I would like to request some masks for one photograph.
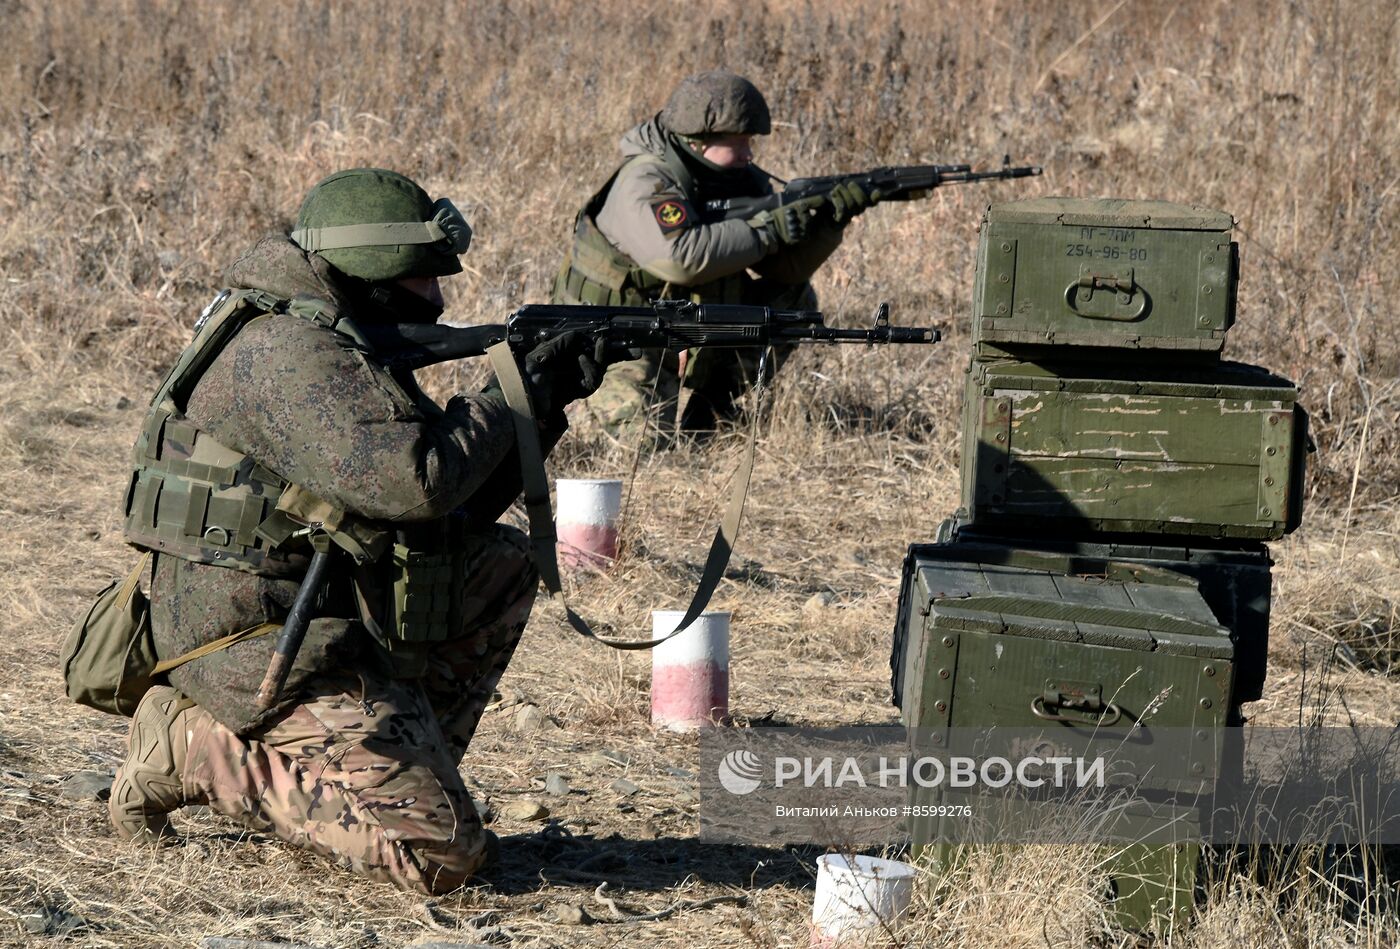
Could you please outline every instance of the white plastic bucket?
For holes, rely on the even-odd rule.
[[[818,859],[818,874],[813,906],[812,946],[869,945],[881,943],[907,912],[911,901],[915,868],[903,862],[861,855],[827,854]]]
[[[622,496],[622,481],[615,479],[558,479],[556,483],[557,504],[556,517],[557,549],[560,560],[567,566],[605,567],[616,558],[618,551],[618,525]]]
[[[728,717],[729,651],[730,613],[705,611],[685,630],[669,641],[652,649],[652,725],[680,731],[687,731],[722,724]],[[654,640],[663,638],[676,629],[684,615],[682,610],[658,610],[652,612]]]

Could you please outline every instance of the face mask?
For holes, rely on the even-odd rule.
[[[351,298],[358,313],[377,322],[408,323],[433,323],[439,319],[444,308],[396,283],[371,283],[348,277],[341,277],[345,284],[351,291]]]

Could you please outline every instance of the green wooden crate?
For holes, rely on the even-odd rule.
[[[1296,527],[1301,517],[1308,423],[1292,383],[1258,368],[1229,363],[1145,370],[1140,367],[1044,361],[976,360],[970,366],[963,415],[962,502],[973,525],[1027,533],[1032,522],[1083,537],[1100,532],[1183,535],[1246,539],[1277,539]]]
[[[1096,565],[1092,574],[1068,574],[1018,560],[1015,548],[958,542],[914,547],[906,563],[899,611],[904,658],[899,676],[905,725],[918,728],[999,725],[1008,727],[1037,726],[1046,719],[1032,707],[1056,679],[1097,691],[1102,709],[1113,703],[1121,712],[1106,724],[1107,710],[1093,722],[1102,729],[1129,731],[1150,707],[1153,725],[1214,728],[1226,723],[1235,649],[1229,629],[1220,624],[1191,578],[1168,570],[1128,563]]]
[[[974,290],[973,337],[981,353],[1014,351],[1025,346],[1086,346],[1218,353],[1234,320],[1239,251],[1229,237],[1234,220],[1225,212],[1161,201],[1048,197],[990,205],[982,222]]]
[[[1097,564],[1088,576],[1037,567],[1012,547],[956,542],[914,547],[906,561],[896,633],[895,681],[904,721],[917,741],[950,747],[971,729],[1040,730],[1051,742],[1066,729],[1092,734],[1122,748],[1145,727],[1169,729],[1189,742],[1179,768],[1140,775],[1148,799],[1126,816],[1156,830],[1145,843],[1106,848],[1104,858],[1114,893],[1113,907],[1123,924],[1136,928],[1177,926],[1190,910],[1200,853],[1199,813],[1176,796],[1222,774],[1224,740],[1234,667],[1231,631],[1219,624],[1190,577],[1142,564]],[[945,805],[970,800],[966,792],[914,786],[909,828],[916,853],[932,847],[935,860],[955,860],[954,823],[962,818],[917,811],[920,805]]]
[[[1231,700],[1232,723],[1239,721],[1238,706],[1261,698],[1266,677],[1271,605],[1271,570],[1273,563],[1266,545],[1256,541],[1215,541],[1177,536],[1146,538],[1127,542],[1106,537],[1077,539],[1046,531],[1036,537],[1026,532],[1012,537],[980,531],[967,523],[962,513],[941,523],[935,538],[942,545],[956,540],[970,559],[1078,575],[1129,576],[1140,566],[1169,571],[1193,580],[1216,619],[1230,631],[1235,648],[1235,667]],[[912,545],[907,556],[917,558],[929,545]]]

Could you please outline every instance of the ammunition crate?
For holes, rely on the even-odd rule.
[[[1140,796],[1115,817],[1114,833],[1137,843],[1110,848],[1103,857],[1119,921],[1132,927],[1181,923],[1192,906],[1201,846],[1202,817],[1211,802],[1202,782],[1235,774],[1226,736],[1235,658],[1230,631],[1218,623],[1191,577],[1146,565],[1096,561],[1087,564],[1002,544],[958,541],[913,547],[906,558],[895,637],[894,688],[914,744],[957,751],[970,730],[1032,732],[1024,748],[1057,747],[1071,731],[1126,751]],[[911,788],[909,830],[916,853],[931,849],[937,863],[957,861],[965,816],[954,816],[958,805],[969,804],[973,815],[995,815],[1000,797],[917,783]],[[1158,727],[1173,732],[1183,755],[1180,769],[1133,771],[1134,746],[1151,747],[1147,732]],[[1093,570],[1084,575],[1050,567]]]
[[[945,545],[955,540],[970,559],[1075,575],[1100,576],[1130,576],[1134,567],[1142,566],[1172,572],[1191,579],[1219,623],[1229,629],[1234,647],[1235,669],[1231,699],[1231,724],[1237,723],[1240,704],[1261,699],[1266,678],[1271,602],[1271,560],[1267,547],[1261,542],[1236,542],[1225,545],[1192,542],[1191,547],[1171,543],[1172,538],[1150,538],[1135,542],[1073,540],[1048,536],[1011,538],[981,534],[956,517],[945,520],[938,529],[937,544]],[[905,648],[899,643],[893,656],[895,706],[900,704]],[[929,549],[928,544],[910,547],[911,558]]]
[[[1258,368],[1229,363],[1147,372],[1127,366],[982,360],[970,366],[963,417],[962,501],[972,525],[1002,533],[1029,533],[1027,523],[1056,528],[1075,538],[1098,532],[1183,535],[1244,539],[1277,539],[1295,528],[1301,518],[1308,422],[1292,383]]]
[[[1041,552],[997,544],[960,542],[913,546],[905,562],[895,639],[895,687],[905,724],[912,728],[946,728],[995,724],[1007,728],[1038,726],[1047,718],[1034,707],[1052,679],[1083,685],[1120,710],[1111,723],[1106,710],[1091,723],[1104,734],[1132,729],[1150,705],[1153,725],[1200,728],[1224,726],[1230,702],[1235,650],[1230,630],[1219,623],[1192,578],[1169,569],[1118,561],[1073,562]],[[1060,572],[1063,565],[1085,573]]]
[[[973,299],[973,339],[980,354],[1015,352],[1027,346],[1083,346],[1219,353],[1234,318],[1239,250],[1229,237],[1234,221],[1228,213],[1168,202],[1103,199],[1040,198],[990,205],[982,222]]]

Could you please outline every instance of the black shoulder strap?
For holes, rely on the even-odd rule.
[[[547,478],[535,420],[525,384],[508,343],[503,341],[489,348],[488,354],[513,417],[521,463],[524,494],[530,529],[529,534],[536,565],[550,598],[561,605],[571,628],[582,636],[619,650],[636,650],[653,648],[682,632],[703,612],[724,574],[738,534],[754,462],[757,427],[757,413],[729,503],[711,546],[697,589],[679,625],[667,637],[650,640],[615,640],[598,636],[568,604],[563,593],[556,553],[556,532],[550,504]]]

